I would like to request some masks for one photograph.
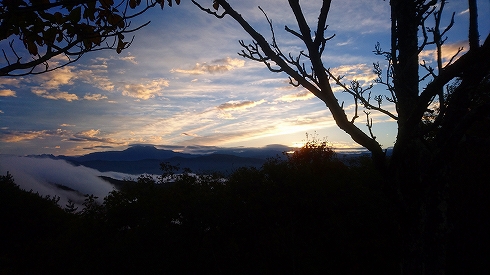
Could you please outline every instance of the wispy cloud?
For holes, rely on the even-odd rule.
[[[226,103],[220,104],[222,105],[217,106],[217,109],[224,111],[225,110],[241,110],[251,108],[256,106],[265,102],[263,99],[259,101],[231,101]]]
[[[88,93],[83,97],[86,100],[95,101],[104,100],[102,99],[107,99],[107,96],[99,94],[92,94]]]
[[[90,69],[86,70],[78,70],[77,73],[77,78],[82,80],[84,82],[92,85],[102,90],[107,91],[114,91],[115,89],[115,85],[111,80],[106,74],[108,70],[102,69],[95,70],[93,69]]]
[[[331,73],[335,76],[343,76],[346,81],[356,80],[364,84],[372,83],[377,77],[377,75],[373,73],[373,69],[372,66],[365,64],[354,64],[350,65],[344,65],[330,69]]]
[[[442,47],[441,52],[441,56],[444,66],[454,57],[453,61],[457,60],[461,55],[465,53],[469,47],[468,45],[468,41],[457,41],[459,42],[444,44]],[[420,59],[430,63],[431,62],[435,62],[437,59],[437,52],[435,48],[433,49],[428,49],[421,52],[419,56]],[[456,53],[461,49],[463,50],[455,57]]]
[[[58,91],[54,92],[47,92],[49,91],[42,89],[34,88],[30,91],[36,95],[47,99],[58,100],[65,100],[69,102],[78,100],[79,99],[77,95],[75,94],[71,94],[67,92],[62,92]]]
[[[156,96],[161,96],[164,88],[169,86],[169,81],[164,79],[157,79],[142,83],[135,83],[127,84],[123,85],[122,90],[123,95],[139,99],[147,100]]]
[[[350,39],[340,42],[336,43],[336,46],[344,46],[352,44],[354,42],[352,38],[348,38]]]
[[[106,135],[101,134],[100,130],[90,129],[90,130],[75,132],[68,130],[57,129],[55,130],[23,131],[9,130],[0,130],[0,141],[10,143],[22,142],[36,139],[43,140],[53,139],[57,142],[67,142],[90,143],[94,143],[94,146],[103,146],[111,144],[123,144],[124,142],[120,140],[116,140]],[[64,127],[71,125],[62,125]]]
[[[51,130],[29,131],[18,131],[4,130],[0,131],[0,140],[4,142],[18,142],[27,140],[38,139],[43,139],[50,136],[57,136],[61,137],[63,136],[67,136],[67,132],[63,130],[59,129],[55,130]]]
[[[308,100],[316,97],[310,92],[306,90],[293,94],[290,94],[282,96],[276,100],[280,101],[288,102],[299,101]]]
[[[107,143],[111,144],[112,143],[114,144],[121,143],[111,138],[105,137],[100,137],[100,130],[91,129],[89,130],[83,131],[73,134],[73,136],[68,139],[68,141],[81,142],[94,142]]]
[[[133,64],[138,64],[138,62],[136,60],[135,56],[131,56],[129,52],[128,54],[130,55],[124,57],[120,57],[119,60],[121,60],[129,62]]]
[[[189,69],[172,69],[171,72],[181,73],[186,74],[195,74],[193,75],[210,73],[212,74],[217,73],[222,73],[227,72],[236,68],[244,67],[245,61],[241,59],[226,57],[226,58],[215,60],[210,63],[196,63],[195,66]]]

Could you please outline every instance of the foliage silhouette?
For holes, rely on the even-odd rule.
[[[286,72],[293,86],[302,86],[326,103],[336,122],[354,141],[371,151],[376,174],[361,161],[357,167],[346,167],[321,145],[303,149],[304,154],[291,155],[285,162],[278,159],[268,161],[261,169],[245,168],[237,170],[225,184],[217,178],[196,178],[187,173],[176,177],[172,186],[165,185],[147,177],[140,178],[134,187],[112,193],[102,205],[95,204],[95,198],[88,197],[87,208],[78,215],[84,241],[77,244],[94,265],[83,268],[88,272],[104,266],[110,266],[97,258],[115,251],[132,251],[121,256],[139,263],[156,270],[225,272],[233,265],[244,273],[290,271],[299,273],[327,266],[332,270],[357,272],[361,266],[380,270],[379,259],[365,246],[365,240],[390,261],[383,267],[392,271],[394,258],[401,261],[401,272],[409,274],[433,274],[448,273],[458,247],[464,249],[476,245],[458,243],[450,229],[454,226],[456,232],[468,234],[461,222],[473,222],[481,216],[474,213],[464,218],[464,210],[482,210],[486,203],[476,190],[486,194],[488,186],[480,180],[482,163],[487,163],[488,136],[478,137],[481,132],[487,132],[489,113],[490,39],[487,34],[482,44],[479,39],[476,0],[469,0],[468,52],[459,51],[445,63],[442,56],[446,36],[454,23],[454,14],[444,28],[442,17],[446,0],[390,0],[392,25],[390,50],[383,50],[381,44],[375,45],[374,53],[386,60],[386,70],[379,63],[373,64],[378,84],[387,88],[388,96],[372,95],[372,86],[363,86],[355,80],[348,84],[332,73],[322,56],[333,36],[326,35],[328,15],[331,1],[322,1],[317,26],[310,28],[298,0],[288,0],[298,28],[285,26],[285,31],[302,41],[305,49],[296,54],[284,53],[276,42],[272,21],[264,14],[272,34],[271,42],[258,32],[225,0],[214,0],[209,9],[192,0],[201,9],[219,18],[229,15],[255,40],[249,44],[241,41],[241,56],[264,63],[272,72]],[[392,156],[388,157],[377,142],[371,112],[378,112],[397,121],[398,133]],[[45,33],[20,29],[21,33],[5,31],[2,39],[19,34],[27,54],[37,56],[39,46],[46,46],[46,52],[54,39],[48,26]],[[348,117],[343,106],[333,92],[332,85],[337,85],[352,96],[355,112]],[[420,57],[423,50],[434,50],[437,56],[434,67]],[[100,42],[95,36],[76,41],[89,50]],[[401,239],[401,255],[386,252],[399,235]],[[114,35],[126,26],[104,16]],[[72,24],[78,24],[78,9],[69,7],[66,16]],[[356,124],[361,108],[366,116],[366,127],[364,131]],[[481,260],[487,251],[472,260],[479,263],[471,265],[477,270],[486,269]],[[77,33],[70,32],[71,25],[62,25],[68,39],[78,39]],[[117,34],[114,46],[118,51],[127,45]],[[90,254],[98,242],[105,244],[102,252]],[[385,107],[390,103],[395,104],[396,114]],[[154,253],[145,250],[156,247],[166,247]],[[140,1],[129,1],[130,8],[137,6]],[[479,232],[487,223],[472,227]],[[40,21],[50,24],[56,20],[45,18]],[[113,268],[127,269],[116,265],[116,259],[112,259]],[[28,66],[26,74],[36,73],[33,68]],[[468,196],[476,199],[467,206]],[[38,64],[46,64],[44,59],[38,58]],[[319,236],[309,232],[328,232]],[[469,179],[473,181],[470,185],[462,183]],[[463,161],[475,158],[481,162]],[[191,258],[194,266],[185,264]],[[484,148],[476,150],[473,143]],[[320,264],[320,259],[327,260],[325,265]],[[253,268],[248,262],[258,263]],[[7,68],[2,75],[11,73]],[[384,193],[375,188],[381,186]]]
[[[391,16],[391,42],[388,50],[383,50],[380,43],[375,44],[374,53],[385,60],[386,65],[372,64],[376,78],[375,83],[386,88],[387,93],[376,94],[371,85],[354,80],[347,84],[342,76],[335,75],[328,65],[329,59],[321,57],[336,34],[329,33],[328,17],[332,0],[322,1],[316,26],[308,22],[299,0],[289,0],[288,3],[294,16],[294,26],[285,26],[285,32],[298,39],[304,46],[296,53],[285,53],[277,42],[274,26],[264,10],[259,7],[270,27],[270,40],[256,29],[226,0],[213,0],[213,8],[208,8],[192,0],[201,10],[220,19],[228,16],[235,20],[253,39],[250,44],[240,41],[242,48],[241,56],[262,63],[272,72],[287,74],[291,85],[296,87],[301,86],[325,103],[339,128],[346,132],[355,142],[369,150],[376,168],[384,176],[383,183],[386,196],[393,200],[400,213],[400,226],[403,230],[403,255],[401,263],[402,274],[442,274],[446,272],[447,241],[450,227],[446,205],[449,201],[449,179],[447,171],[452,170],[454,155],[472,126],[489,117],[490,103],[488,92],[490,69],[490,36],[486,33],[484,43],[480,43],[477,2],[473,0],[468,1],[469,19],[468,38],[470,47],[464,54],[462,47],[450,58],[444,59],[444,46],[448,34],[455,22],[455,12],[446,23],[442,17],[446,0],[389,0]],[[376,138],[373,111],[397,121],[398,132],[391,156],[387,156]],[[334,84],[352,97],[353,112],[349,113],[333,88]],[[433,64],[422,55],[423,51],[433,51],[437,54]],[[362,110],[366,118],[365,131],[355,122],[360,116]]]
[[[130,46],[132,39],[128,41],[125,36],[145,26],[150,22],[137,26],[131,26],[131,19],[142,14],[148,9],[158,5],[163,9],[166,1],[170,7],[174,1],[178,5],[181,0],[154,0],[143,2],[139,0],[104,0],[100,1],[92,0],[47,0],[43,1],[0,1],[0,41],[5,40],[8,46],[4,44],[0,66],[0,76],[20,76],[48,72],[75,62],[88,52],[106,49],[114,49],[118,53]],[[52,60],[60,55],[65,58],[59,58],[55,61]]]
[[[315,273],[364,274],[368,271],[384,274],[399,274],[403,228],[399,228],[401,214],[381,190],[383,177],[377,173],[371,159],[363,157],[353,160],[347,165],[324,142],[314,139],[306,142],[304,147],[285,156],[269,159],[261,168],[241,167],[226,179],[219,175],[172,174],[173,167],[163,164],[162,177],[154,178],[144,174],[135,181],[128,181],[118,190],[113,190],[101,203],[92,195],[87,195],[83,209],[69,213],[54,204],[52,199],[18,189],[10,174],[0,177],[0,239],[3,244],[0,249],[1,273],[69,273],[73,274],[102,273],[132,273],[213,274],[217,273],[250,274],[264,273],[307,274]],[[482,199],[490,195],[489,184],[480,176],[485,174],[485,163],[474,157],[465,158],[469,152],[478,156],[479,150],[467,143],[467,147],[457,152],[457,165],[451,173],[450,189],[452,202],[448,214],[454,227],[448,239],[448,274],[458,274],[462,272],[481,273],[490,270],[487,262],[490,240],[487,233],[490,228],[488,212],[489,202]]]

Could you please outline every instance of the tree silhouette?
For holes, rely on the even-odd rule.
[[[391,0],[391,45],[375,44],[374,53],[384,60],[386,66],[375,63],[373,69],[377,77],[376,84],[386,87],[388,96],[373,94],[372,86],[365,87],[357,80],[347,83],[329,69],[328,60],[321,58],[333,36],[327,34],[331,0],[322,1],[316,26],[310,26],[298,0],[287,0],[296,20],[295,26],[286,26],[284,30],[304,43],[304,49],[297,53],[285,53],[277,43],[272,22],[263,10],[264,16],[270,27],[270,41],[255,29],[225,0],[213,0],[212,7],[208,8],[192,0],[202,10],[219,18],[230,16],[253,38],[251,43],[239,42],[243,48],[240,56],[263,63],[273,72],[282,72],[288,74],[291,85],[304,87],[325,103],[338,126],[356,142],[370,151],[376,168],[383,177],[383,190],[400,213],[400,234],[403,239],[402,272],[408,274],[443,274],[446,265],[447,237],[449,228],[448,213],[449,172],[456,167],[453,160],[471,141],[475,126],[487,125],[490,109],[490,35],[481,43],[478,28],[476,0],[468,0],[469,24],[468,34],[469,48],[464,54],[462,48],[445,62],[443,58],[443,46],[454,23],[454,12],[448,23],[442,21],[446,0]],[[35,74],[52,70],[78,60],[85,52],[109,48],[120,52],[130,44],[123,34],[139,29],[129,25],[129,20],[149,8],[166,2],[170,5],[173,1],[155,0],[142,6],[139,0],[123,1],[116,3],[111,0],[101,1],[62,1],[2,1],[0,5],[0,40],[9,40],[7,49],[3,49],[0,76]],[[387,156],[376,138],[372,112],[378,112],[397,121],[398,131],[391,158]],[[355,110],[349,118],[333,90],[335,84],[351,95]],[[180,194],[192,195],[192,188],[199,186],[207,190],[203,183],[185,176],[177,180],[184,183],[176,185]],[[93,197],[88,197],[83,215],[97,218],[106,214]],[[187,225],[193,230],[205,224],[191,216],[201,209],[199,203],[188,205]],[[436,54],[435,67],[420,54],[425,50],[433,50]],[[296,169],[312,168],[304,164],[311,159],[293,155],[292,160],[297,159]],[[290,168],[281,164],[268,175],[280,178],[289,174],[277,172],[279,167]],[[66,55],[67,61],[61,64],[49,61],[57,55]],[[356,122],[364,112],[367,127],[363,131]],[[393,103],[396,111],[390,111],[387,106]],[[322,168],[310,170],[313,175]],[[249,173],[250,178],[261,174]],[[142,180],[152,186],[151,180]],[[133,14],[127,12],[138,7]],[[320,154],[330,154],[327,149]],[[106,42],[110,38],[114,39],[112,43]]]
[[[118,53],[130,46],[132,39],[128,40],[124,35],[136,31],[150,22],[137,26],[131,26],[131,19],[142,14],[150,8],[159,5],[163,8],[166,1],[171,7],[173,0],[150,0],[141,4],[142,0],[58,0],[34,1],[6,0],[0,2],[0,41],[5,40],[7,44],[2,45],[2,56],[0,63],[0,76],[17,76],[42,73],[51,71],[77,61],[87,52],[109,49],[115,49]],[[64,57],[52,62],[52,59],[60,55]],[[176,4],[180,4],[180,0],[175,0]]]
[[[447,33],[454,24],[454,12],[449,22],[441,22],[446,0],[391,0],[391,42],[386,52],[378,42],[373,52],[386,60],[386,69],[377,62],[373,68],[377,76],[376,84],[387,87],[389,96],[372,94],[371,87],[363,87],[356,79],[349,84],[344,83],[341,76],[334,75],[322,55],[333,36],[326,36],[331,1],[323,0],[316,27],[309,25],[298,0],[288,0],[289,5],[296,20],[295,27],[285,25],[285,31],[301,41],[305,48],[298,53],[284,53],[276,42],[272,21],[261,8],[269,25],[272,37],[269,41],[255,29],[226,0],[215,0],[211,9],[191,0],[202,10],[219,18],[230,16],[254,39],[250,44],[240,41],[242,49],[240,56],[263,63],[273,72],[282,72],[288,74],[291,85],[304,87],[325,103],[339,128],[345,131],[356,142],[370,151],[376,167],[385,177],[385,192],[392,198],[402,214],[401,228],[405,246],[402,268],[404,274],[440,274],[444,272],[446,253],[445,243],[449,227],[447,216],[447,203],[448,183],[446,175],[452,164],[451,160],[459,144],[464,141],[467,130],[478,121],[487,119],[490,109],[488,86],[490,74],[490,39],[488,35],[484,43],[480,44],[477,20],[478,11],[475,0],[468,1],[470,23],[468,32],[469,48],[463,55],[461,49],[445,63],[442,56]],[[376,139],[371,112],[378,112],[397,121],[398,128],[397,138],[390,161]],[[333,90],[332,85],[337,85],[352,96],[356,112],[349,118]],[[421,57],[421,52],[428,49],[435,50],[437,67],[433,68]],[[354,123],[360,116],[360,109],[364,112],[367,121],[365,132]],[[389,111],[386,107],[386,102],[394,104],[396,112]]]

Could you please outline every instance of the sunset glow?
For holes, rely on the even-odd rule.
[[[87,54],[78,62],[46,74],[12,78],[0,77],[0,153],[21,155],[30,154],[80,155],[96,151],[121,150],[133,144],[149,144],[161,146],[173,146],[179,151],[190,151],[189,146],[248,147],[262,147],[273,143],[300,148],[305,143],[305,133],[317,133],[320,138],[326,138],[334,148],[358,148],[349,136],[337,128],[326,105],[303,88],[290,86],[286,74],[271,73],[263,64],[244,59],[236,54],[241,51],[238,39],[250,43],[251,39],[230,17],[219,20],[201,11],[188,1],[182,1],[181,5],[163,9],[155,9],[134,21],[135,25],[151,19],[151,24],[137,32],[132,46],[120,54],[110,51],[101,51]],[[328,42],[323,60],[335,75],[344,75],[346,84],[355,79],[366,86],[374,82],[375,76],[372,71],[373,61],[384,66],[382,57],[375,56],[372,52],[377,41],[385,50],[389,48],[390,15],[388,2],[367,0],[363,1],[350,0],[346,1],[333,1],[329,19],[328,35],[336,34],[335,38]],[[270,34],[266,20],[258,8],[259,4],[273,21],[279,46],[287,53],[297,54],[302,48],[300,40],[284,32],[284,24],[296,29],[291,13],[282,0],[268,1],[231,1],[237,10],[269,40]],[[445,47],[448,58],[459,48],[467,45],[465,34],[468,24],[467,3],[463,1],[451,1],[446,4],[447,16],[456,11],[454,28],[449,32]],[[374,133],[384,148],[392,146],[396,138],[396,122],[385,115],[373,112]],[[480,33],[488,33],[490,8],[489,1],[480,1]],[[334,86],[349,118],[355,113],[352,98]],[[319,1],[307,1],[302,5],[312,22],[316,21]],[[362,114],[356,121],[362,130],[366,130],[366,117]],[[435,52],[428,51],[420,55],[432,63]],[[386,89],[375,85],[373,93],[384,94]],[[395,113],[394,106],[386,102],[385,108]],[[1,41],[0,46],[4,47],[8,41]],[[446,17],[444,24],[450,23]]]

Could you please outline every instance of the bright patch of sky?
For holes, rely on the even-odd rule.
[[[113,51],[102,51],[87,54],[78,62],[46,74],[12,78],[0,78],[0,153],[21,155],[46,153],[72,155],[86,154],[94,151],[123,149],[132,144],[149,144],[171,146],[263,147],[269,144],[298,145],[305,141],[305,133],[316,133],[321,137],[326,137],[335,148],[358,147],[347,134],[338,129],[325,105],[305,89],[290,86],[286,75],[271,72],[262,64],[237,56],[242,49],[237,41],[251,42],[249,36],[229,17],[219,20],[201,11],[189,1],[182,1],[180,6],[157,8],[134,20],[134,26],[152,20],[151,24],[135,33],[133,45],[119,55]],[[323,59],[325,63],[336,74],[345,75],[345,82],[356,79],[366,86],[373,83],[372,63],[379,61],[383,67],[383,58],[372,54],[377,41],[388,51],[390,26],[389,1],[359,0],[333,1],[329,16],[327,35],[336,35],[327,44]],[[237,11],[270,40],[270,29],[264,16],[257,6],[261,6],[273,23],[278,43],[283,52],[296,55],[303,47],[298,39],[284,31],[284,25],[296,29],[293,16],[285,0],[268,1],[230,1]],[[446,58],[450,58],[459,46],[466,47],[468,20],[467,1],[450,1],[446,6],[446,16],[442,24],[448,24],[451,12],[455,11],[455,24],[446,43]],[[373,132],[384,147],[392,146],[396,137],[396,123],[385,115],[372,112]],[[483,40],[488,35],[490,7],[488,1],[478,1],[480,14],[480,33]],[[315,27],[320,1],[302,1],[306,16]],[[354,113],[353,99],[336,87],[338,96],[350,118]],[[435,53],[429,49],[421,55],[428,62],[432,62]],[[357,121],[360,128],[367,131],[365,117],[361,116]],[[385,89],[379,85],[374,87],[373,93],[385,94]],[[395,114],[394,107],[386,103],[385,108]],[[211,1],[199,1],[204,5],[211,5]]]

